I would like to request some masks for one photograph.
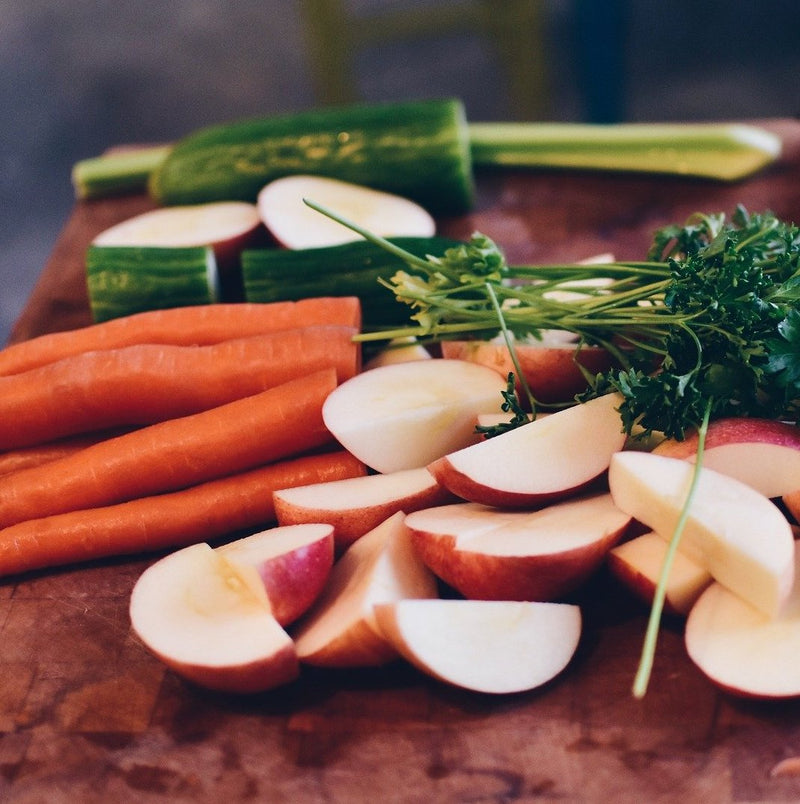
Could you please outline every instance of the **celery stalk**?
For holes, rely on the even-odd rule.
[[[469,132],[473,163],[480,166],[537,167],[625,171],[688,175],[731,181],[750,175],[776,159],[781,154],[781,139],[770,132],[750,125],[709,123],[687,124],[635,123],[627,124],[508,123],[470,123]]]
[[[150,175],[163,161],[171,149],[171,144],[138,148],[122,149],[113,151],[75,163],[72,170],[72,181],[76,198],[83,200],[98,198],[129,192],[140,192],[145,189]]]
[[[482,167],[530,167],[640,172],[696,176],[732,182],[756,172],[778,158],[781,152],[781,139],[771,132],[751,125],[731,123],[646,123],[614,124],[478,122],[466,124],[473,164]],[[171,145],[161,145],[109,153],[75,163],[72,176],[76,197],[82,199],[97,198],[113,194],[146,190],[149,176],[168,155]]]

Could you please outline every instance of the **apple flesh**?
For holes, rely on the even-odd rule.
[[[651,531],[635,537],[612,548],[608,553],[607,562],[610,572],[640,599],[649,604],[653,602],[669,547],[668,542],[657,534]],[[699,596],[713,581],[708,571],[678,551],[674,555],[665,587],[664,609],[667,613],[685,617]]]
[[[400,510],[408,513],[423,508],[439,505],[455,500],[449,492],[439,485],[426,468],[422,467],[385,474],[375,474],[318,483],[275,491],[273,497],[277,520],[282,525],[319,522],[329,523],[334,527],[336,553],[340,552],[366,533]]]
[[[771,500],[740,481],[710,469],[702,467],[679,544],[682,552],[705,569],[719,582],[768,615],[775,616],[790,593],[794,578],[793,535],[788,520]],[[642,452],[620,452],[613,457],[609,471],[609,487],[616,505],[666,540],[671,539],[681,516],[695,469],[688,461]]]
[[[326,399],[322,412],[324,423],[338,442],[369,467],[380,473],[389,473],[423,466],[449,452],[476,441],[475,422],[479,413],[499,411],[506,384],[493,370],[464,361],[436,359],[396,363],[365,371],[341,383]]]
[[[94,238],[93,244],[107,246],[174,247],[212,246],[220,274],[228,274],[237,268],[242,250],[255,244],[265,233],[256,205],[239,201],[221,201],[195,205],[166,207],[145,212],[121,222],[105,230]]]
[[[384,637],[375,620],[374,607],[378,604],[408,598],[432,598],[438,595],[436,579],[414,553],[404,514],[400,512],[392,516],[350,546],[334,566],[326,588],[306,617],[299,623],[294,634],[296,649],[300,661],[310,665],[345,668],[350,667],[380,666],[397,658],[397,651]]]
[[[703,465],[746,483],[767,497],[776,498],[800,489],[800,427],[776,420],[740,417],[720,419],[709,423],[704,445]],[[682,441],[671,439],[662,441],[654,450],[655,454],[695,461],[699,439],[697,432],[692,432]]]
[[[614,506],[609,494],[598,494],[558,503],[533,512],[502,511],[472,503],[457,504],[417,511],[408,515],[406,523],[411,530],[414,547],[423,561],[439,578],[469,599],[532,601],[549,601],[558,599],[575,590],[602,565],[609,549],[618,542],[632,519]]]
[[[473,691],[492,694],[509,694],[533,689],[546,683],[563,671],[572,658],[579,643],[582,625],[580,609],[572,604],[499,601],[441,600],[407,600],[375,606],[375,618],[384,635],[404,658],[423,672],[443,682]]]
[[[541,403],[551,403],[569,401],[578,393],[586,389],[587,381],[580,367],[592,375],[607,370],[611,365],[611,357],[607,351],[599,347],[583,347],[576,353],[576,343],[542,341],[542,343],[518,343],[514,345],[520,371],[534,398]],[[517,371],[505,342],[469,340],[441,342],[442,357],[470,361],[493,368],[505,379],[511,371],[517,376]],[[523,399],[521,379],[517,377],[516,384],[517,394]]]
[[[364,365],[364,370],[367,370],[389,364],[419,360],[429,360],[433,357],[426,347],[419,343],[414,337],[393,340],[385,347],[372,356]]]
[[[711,681],[725,691],[744,697],[764,699],[780,699],[800,696],[800,664],[797,659],[800,654],[800,584],[795,586],[787,603],[777,617],[769,617],[720,584],[716,582],[704,592],[690,612],[685,628],[685,644],[690,658]],[[800,576],[800,551],[795,558],[797,572]]]
[[[251,584],[261,582],[269,601],[272,614],[279,624],[286,626],[299,618],[311,606],[325,586],[334,562],[334,530],[331,525],[309,523],[276,527],[248,536],[218,547],[217,552],[236,568],[241,576],[251,575]]]
[[[608,394],[559,411],[502,434],[446,455],[430,464],[428,468],[438,481],[456,495],[466,500],[499,507],[536,507],[569,496],[587,487],[607,470],[612,455],[623,447],[626,438],[618,411],[621,398],[618,394]]]
[[[328,208],[344,218],[379,236],[390,237],[412,236],[421,237],[434,236],[436,228],[435,221],[423,207],[404,197],[333,178],[314,175],[290,175],[271,182],[258,193],[257,206],[262,222],[278,244],[286,248],[295,249],[331,246],[355,240],[359,237],[353,231],[305,204],[306,199]]]
[[[206,543],[199,543],[170,554],[150,566],[138,579],[131,594],[129,613],[133,631],[150,651],[178,675],[202,687],[223,692],[246,693],[261,692],[292,681],[299,674],[299,665],[293,641],[272,614],[271,607],[263,588],[238,572],[237,568]]]

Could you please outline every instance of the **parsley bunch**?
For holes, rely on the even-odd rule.
[[[414,335],[423,342],[456,337],[492,338],[501,330],[518,339],[540,339],[547,330],[566,330],[577,335],[576,360],[584,344],[604,346],[615,359],[616,368],[587,380],[587,389],[578,401],[615,390],[623,395],[621,411],[625,431],[660,432],[679,439],[701,422],[709,405],[712,416],[760,416],[800,423],[800,229],[768,213],[750,214],[740,205],[731,216],[695,214],[683,224],[659,228],[643,262],[526,266],[509,266],[496,244],[480,233],[440,257],[418,258],[354,226],[355,231],[402,256],[408,266],[383,284],[411,308],[409,327],[363,334],[362,341]]]

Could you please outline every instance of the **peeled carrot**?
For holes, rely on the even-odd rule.
[[[170,549],[204,541],[210,541],[250,529],[269,526],[276,522],[271,492],[283,487],[304,485],[364,475],[365,466],[345,450],[282,461],[178,491],[98,508],[77,511],[26,521],[0,531],[0,575],[8,575],[102,558]]]
[[[118,435],[125,431],[98,431],[92,433],[55,440],[36,445],[7,450],[0,452],[0,476],[31,467],[38,466],[74,453],[88,446],[115,435]]]
[[[51,333],[10,345],[0,351],[0,376],[17,373],[83,352],[146,343],[185,345],[205,345],[227,340],[297,327],[324,324],[361,327],[361,302],[355,297],[318,297],[293,302],[216,304],[147,311],[70,331]]]
[[[322,404],[337,383],[335,370],[329,369],[293,380],[266,391],[195,414],[151,425],[104,441],[52,462],[0,477],[0,529],[22,521],[65,512],[101,506],[188,487],[314,449],[333,440],[322,419]]]
[[[353,376],[359,368],[359,346],[352,340],[357,331],[354,327],[317,325],[231,340],[208,346],[183,346],[144,344],[82,353],[18,374],[0,377],[0,450],[42,443],[67,436],[110,428],[149,424],[194,413],[263,391],[299,376],[328,368],[335,368],[339,382]]]

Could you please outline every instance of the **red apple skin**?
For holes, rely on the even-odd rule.
[[[581,492],[590,490],[598,481],[598,475],[573,486],[540,493],[523,493],[491,488],[478,483],[452,465],[447,455],[429,464],[427,468],[439,483],[449,489],[453,494],[462,499],[476,501],[492,507],[529,508],[539,508],[551,503],[577,495]]]
[[[475,552],[457,548],[455,536],[412,530],[412,544],[423,562],[443,581],[468,599],[485,600],[536,601],[545,602],[558,600],[578,588],[602,565],[610,549],[620,540],[628,527],[624,525],[592,543],[576,549],[552,554],[501,556]]]
[[[298,678],[300,665],[293,644],[289,639],[270,657],[236,667],[228,666],[217,668],[184,663],[156,651],[152,652],[162,663],[182,678],[205,689],[226,693],[249,694],[266,691],[290,683]]]
[[[326,537],[274,558],[260,565],[256,569],[262,581],[270,603],[273,615],[280,625],[285,626],[291,624],[306,612],[319,596],[327,581],[334,562],[334,538],[332,533]]]
[[[535,399],[542,403],[551,403],[569,400],[586,388],[586,380],[576,362],[575,345],[560,346],[517,344],[515,348],[521,371]],[[511,372],[517,373],[508,350],[504,344],[483,341],[465,341],[442,341],[441,348],[443,357],[466,360],[482,364],[494,369],[505,378]],[[577,360],[591,375],[605,371],[612,366],[611,355],[601,347],[581,347]],[[517,382],[517,392],[521,391],[521,385]]]
[[[655,597],[656,586],[650,578],[619,557],[611,550],[607,556],[607,565],[612,575],[616,578],[639,599],[647,605],[651,605]],[[681,608],[676,607],[668,595],[664,597],[663,610],[665,614],[675,617],[685,618],[688,612]]]
[[[437,484],[419,493],[381,504],[357,508],[334,510],[325,508],[315,509],[295,506],[276,495],[274,499],[276,514],[279,523],[283,525],[323,522],[332,525],[334,529],[334,549],[337,556],[359,538],[399,511],[408,513],[424,508],[447,504],[459,500],[450,491]]]
[[[800,427],[776,420],[751,417],[731,417],[714,421],[709,424],[705,440],[704,464],[750,484],[769,497],[781,496],[785,488],[783,479],[778,482],[779,488],[774,487],[775,480],[766,479],[755,474],[741,463],[715,457],[715,450],[738,445],[772,445],[796,451],[800,463]],[[653,450],[655,454],[692,461],[697,453],[699,439],[697,431],[691,431],[684,440],[667,439],[659,443]],[[796,481],[800,489],[800,476]]]

